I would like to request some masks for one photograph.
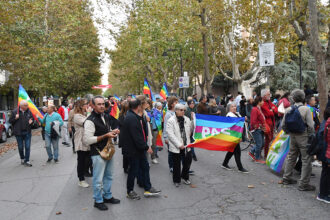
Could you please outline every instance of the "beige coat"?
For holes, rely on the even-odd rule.
[[[74,114],[73,120],[73,124],[75,129],[74,139],[75,143],[75,150],[78,151],[90,151],[90,146],[86,145],[83,141],[84,133],[84,123],[87,117],[84,115],[78,114]]]
[[[180,147],[185,144],[184,143],[182,138],[180,130],[176,115],[174,114],[168,121],[166,126],[169,143],[169,151],[173,153],[180,153]],[[187,145],[190,144],[190,137],[194,128],[194,123],[188,117],[184,116],[184,126],[187,139]],[[187,151],[191,150],[192,149],[188,148]]]

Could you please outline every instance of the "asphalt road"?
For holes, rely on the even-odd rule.
[[[167,151],[159,151],[159,164],[151,165],[150,172],[152,185],[162,190],[162,194],[157,198],[143,198],[137,202],[126,199],[126,175],[123,173],[121,151],[118,149],[115,155],[115,172],[112,190],[114,197],[121,199],[120,205],[108,205],[109,211],[99,211],[93,207],[92,188],[82,188],[77,185],[78,181],[76,171],[76,156],[70,148],[60,145],[60,164],[46,164],[47,156],[41,136],[33,136],[32,141],[31,161],[34,166],[30,168],[20,165],[17,149],[0,156],[0,220],[10,219],[41,220],[49,219],[56,220],[77,219],[81,220],[94,219],[100,220],[105,219],[133,220],[176,219],[325,219],[330,219],[330,206],[316,200],[316,192],[299,192],[296,186],[285,187],[278,184],[280,177],[268,169],[265,165],[255,164],[249,160],[246,151],[242,152],[242,158],[243,164],[251,173],[244,174],[234,171],[223,170],[220,165],[224,158],[226,152],[215,152],[196,149],[198,160],[191,165],[196,174],[190,178],[196,188],[184,185],[177,188],[172,184],[172,178],[167,166]],[[313,168],[313,172],[317,175],[312,180],[312,184],[318,185],[321,168]],[[142,196],[144,190],[136,186],[135,191]],[[229,165],[236,168],[234,157]],[[87,178],[87,182],[91,183],[91,178]],[[255,188],[248,188],[249,184]]]

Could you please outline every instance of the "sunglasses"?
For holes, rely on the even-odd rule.
[[[178,109],[181,111],[187,111],[183,109],[182,109]]]

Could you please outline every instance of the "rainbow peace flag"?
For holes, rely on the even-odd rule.
[[[136,99],[136,96],[133,94],[130,96],[134,99]]]
[[[146,78],[144,80],[143,94],[148,95],[149,97],[152,101],[156,101],[155,97],[154,97],[150,86]]]
[[[114,117],[116,119],[120,118],[119,117],[119,112],[120,112],[119,108],[116,101],[115,103],[114,101],[114,104],[111,109],[110,115]]]
[[[156,109],[153,110],[153,115],[156,126],[158,130],[158,133],[156,141],[156,146],[158,146],[163,147],[162,134],[162,121],[163,115],[162,117],[162,112],[161,112]]]
[[[166,83],[164,83],[162,88],[160,92],[160,95],[165,101],[168,96],[168,92],[167,88]]]
[[[114,98],[118,101],[120,101],[120,98],[116,95],[114,95]]]
[[[28,105],[28,107],[30,110],[35,120],[39,120],[37,118],[38,115],[42,120],[43,118],[43,116],[35,105],[30,98],[26,91],[22,86],[20,83],[19,87],[18,100],[18,107],[19,109],[20,102],[24,100],[27,101]]]
[[[276,172],[279,173],[281,172],[284,162],[289,151],[290,145],[290,136],[287,134],[282,130],[276,137],[272,143],[268,153],[266,161],[266,165]]]
[[[211,115],[195,114],[195,129],[194,136],[195,142],[186,147],[195,147],[204,149],[208,150],[219,151],[226,151],[233,152],[237,144],[241,142],[242,135],[243,131],[245,118],[224,117]]]

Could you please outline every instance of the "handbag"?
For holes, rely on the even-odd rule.
[[[278,109],[278,113],[285,114],[284,102],[283,104],[283,102],[279,105]]]
[[[96,148],[99,153],[102,159],[103,158],[105,160],[111,160],[113,156],[115,153],[115,148],[112,142],[112,138],[108,138],[107,144],[106,145],[101,152],[98,148]]]

